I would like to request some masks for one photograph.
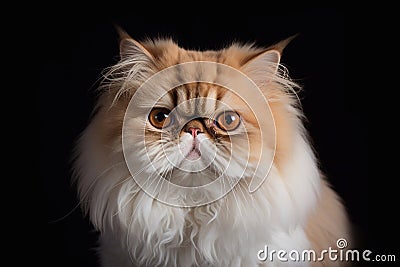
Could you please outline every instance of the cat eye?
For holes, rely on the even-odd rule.
[[[240,123],[240,115],[233,111],[225,111],[221,113],[216,117],[216,120],[218,127],[222,129],[222,130],[229,131],[235,130],[239,125]]]
[[[171,111],[165,108],[153,108],[149,115],[149,120],[152,126],[159,129],[164,128],[170,126],[173,121],[173,119],[172,115],[169,114],[170,112]]]

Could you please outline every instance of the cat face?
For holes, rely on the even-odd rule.
[[[161,139],[161,145],[155,152],[156,156],[161,151],[173,168],[182,172],[194,173],[201,172],[205,172],[207,168],[213,169],[216,177],[220,172],[232,156],[231,145],[231,138],[235,135],[246,135],[246,130],[242,118],[238,111],[222,100],[218,100],[215,96],[219,94],[222,96],[226,93],[224,89],[218,86],[204,83],[194,83],[181,86],[172,90],[155,105],[149,114],[146,127],[146,147],[153,145],[151,143]],[[189,183],[201,183],[205,181],[192,182],[186,181]],[[177,178],[174,174],[172,180]],[[213,178],[209,174],[207,178]],[[248,140],[244,137],[244,141]],[[220,163],[224,160],[224,164]]]
[[[145,145],[150,159],[155,166],[165,172],[165,178],[174,183],[184,186],[201,186],[215,180],[221,175],[233,177],[244,170],[248,161],[250,149],[249,136],[255,138],[260,135],[258,126],[251,110],[240,97],[226,89],[214,84],[198,83],[194,83],[181,86],[170,91],[160,99],[150,111],[145,127]]]
[[[121,49],[122,60],[108,76],[117,90],[113,102],[117,115],[109,116],[110,123],[114,128],[110,135],[122,140],[122,149],[126,163],[132,177],[147,193],[161,201],[180,206],[188,206],[205,204],[224,196],[241,180],[254,190],[266,177],[273,161],[276,147],[276,132],[275,123],[269,101],[280,94],[281,90],[275,82],[279,54],[276,50],[244,52],[244,48],[234,47],[217,52],[196,52],[183,50],[170,41],[140,44],[130,39],[126,43],[122,42]],[[113,123],[112,118],[118,118],[119,123]]]

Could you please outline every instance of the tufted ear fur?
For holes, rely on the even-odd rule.
[[[133,57],[140,59],[144,61],[152,61],[155,59],[154,58],[150,52],[141,44],[137,41],[130,37],[128,33],[118,26],[116,26],[117,31],[119,35],[120,43],[120,56],[122,60],[124,60]]]
[[[249,60],[245,65],[243,65],[242,69],[256,84],[260,84],[258,82],[265,82],[269,80],[272,76],[276,74],[279,64],[281,55],[279,51],[275,50],[267,50]]]
[[[293,39],[298,35],[294,35],[286,39],[271,46],[265,50],[257,54],[246,61],[242,67],[243,72],[247,74],[257,85],[261,85],[266,83],[270,81],[273,76],[277,74],[279,66],[281,55],[284,49],[289,43]]]

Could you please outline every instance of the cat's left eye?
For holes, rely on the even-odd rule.
[[[240,124],[240,118],[239,114],[233,111],[225,111],[221,113],[216,117],[216,119],[217,125],[223,130],[227,131],[231,131],[236,129]]]
[[[154,127],[159,129],[164,128],[170,126],[173,121],[173,118],[171,114],[170,116],[170,110],[169,110],[165,108],[153,108],[149,115],[149,120],[150,122]]]

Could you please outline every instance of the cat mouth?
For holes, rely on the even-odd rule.
[[[199,149],[197,147],[193,146],[192,150],[188,152],[186,156],[185,157],[185,158],[194,161],[192,160],[196,160],[200,158],[201,157],[201,153]]]

